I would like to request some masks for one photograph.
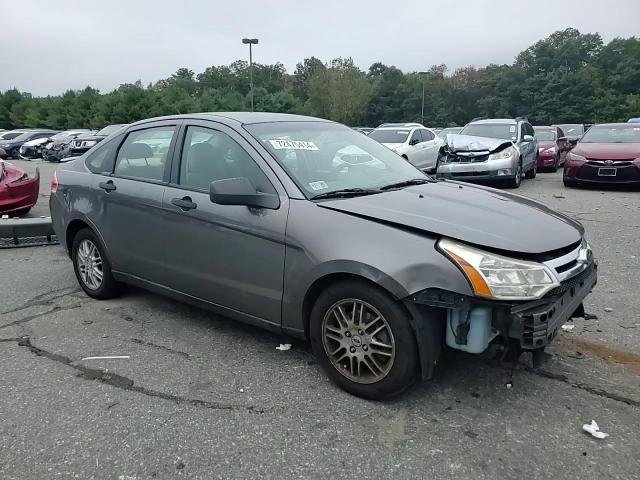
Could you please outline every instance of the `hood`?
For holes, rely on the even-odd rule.
[[[46,137],[44,138],[40,138],[29,141],[24,143],[23,146],[27,147],[36,146],[46,143],[50,141],[50,138]]]
[[[449,151],[454,152],[492,152],[501,150],[506,147],[513,145],[513,141],[508,140],[474,136],[455,134],[448,134],[446,138],[446,145]]]
[[[627,160],[640,158],[640,143],[589,143],[579,142],[572,151],[572,153],[580,155],[589,159],[600,160]]]
[[[100,141],[107,137],[106,136],[91,134],[84,134],[76,137],[74,140],[81,141]]]
[[[540,141],[539,139],[538,144],[539,151],[540,150],[545,150],[550,148],[557,147],[557,145],[555,141]]]
[[[484,187],[447,181],[414,186],[372,195],[319,202],[317,206],[402,227],[415,229],[433,234],[448,237],[481,247],[523,254],[540,254],[567,247],[581,240],[584,230],[581,224],[532,200],[514,194]]]
[[[393,150],[404,145],[404,143],[383,143],[381,144]]]

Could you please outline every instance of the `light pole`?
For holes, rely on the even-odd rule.
[[[425,92],[425,86],[424,77],[428,72],[421,71],[423,72],[418,72],[422,77],[422,94],[421,115],[421,124],[424,125],[424,112]]]
[[[249,44],[249,64],[250,86],[251,110],[254,111],[253,83],[252,50],[252,45],[260,43],[257,38],[250,39],[252,38],[243,38],[242,41],[243,44]]]

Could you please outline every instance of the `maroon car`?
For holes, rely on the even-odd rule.
[[[555,172],[558,168],[564,164],[567,151],[571,148],[569,143],[565,137],[563,132],[559,127],[553,126],[534,126],[535,137],[538,141],[538,171],[550,171]]]
[[[563,181],[566,186],[575,186],[581,184],[640,184],[640,125],[627,123],[594,125],[588,130],[577,144],[575,148],[568,153],[566,158]]]
[[[19,216],[26,214],[37,202],[39,191],[39,171],[37,168],[35,177],[31,178],[22,170],[10,163],[0,159],[0,215]],[[2,155],[4,150],[0,151],[0,158],[7,155]]]

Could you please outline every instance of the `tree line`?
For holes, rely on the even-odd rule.
[[[424,123],[432,127],[462,125],[474,117],[505,117],[526,116],[535,124],[624,121],[633,116],[640,116],[640,38],[615,38],[606,45],[599,34],[583,34],[572,28],[556,32],[521,52],[510,66],[492,64],[482,68],[468,67],[449,72],[445,64],[433,66],[425,73],[404,72],[393,66],[375,63],[366,71],[359,69],[350,58],[338,58],[326,63],[315,57],[305,58],[290,75],[281,63],[271,65],[253,64],[255,110],[313,115],[351,125],[375,126],[384,122],[420,121],[423,87],[425,92]],[[14,88],[0,93],[0,128],[42,127],[60,129],[87,127],[98,128],[114,123],[125,123],[156,116],[208,111],[234,111],[249,110],[249,64],[239,60],[227,66],[212,66],[197,75],[189,68],[182,68],[166,79],[144,86],[140,81],[123,85],[107,94],[90,87],[78,91],[70,90],[59,96],[36,97]]]

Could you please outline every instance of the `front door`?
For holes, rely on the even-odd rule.
[[[167,271],[165,281],[171,288],[200,299],[276,325],[280,325],[285,253],[284,241],[288,207],[288,199],[279,183],[262,159],[236,131],[222,124],[195,121],[185,127],[179,162],[173,162],[178,171],[172,174],[172,184],[166,188],[163,203],[167,215],[166,232]],[[257,191],[280,194],[281,206],[274,210],[232,205],[219,205],[211,202],[209,194],[210,182],[237,177],[247,177]]]

